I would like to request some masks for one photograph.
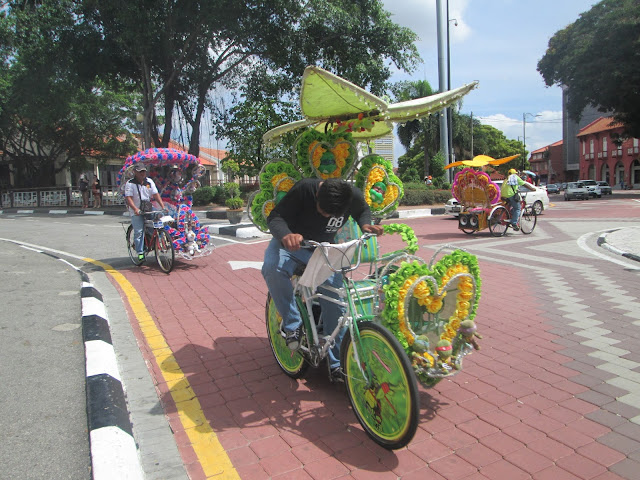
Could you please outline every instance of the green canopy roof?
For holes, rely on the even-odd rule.
[[[473,82],[453,90],[418,99],[391,104],[346,80],[318,67],[308,66],[303,75],[300,99],[302,112],[305,119],[282,125],[263,134],[263,143],[268,143],[289,132],[313,125],[317,130],[322,131],[338,122],[347,123],[358,120],[359,116],[374,120],[373,126],[363,131],[355,130],[351,132],[354,140],[366,140],[386,135],[392,131],[394,122],[402,123],[434,113],[458,101],[477,86],[478,82]]]

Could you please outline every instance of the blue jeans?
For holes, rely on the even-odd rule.
[[[278,311],[283,319],[283,326],[286,331],[293,331],[303,324],[295,299],[291,278],[298,267],[307,264],[313,252],[311,249],[302,249],[295,251],[289,251],[283,248],[278,240],[274,238],[270,242],[265,252],[262,273],[272,298]],[[327,300],[318,299],[322,310],[321,316],[324,334],[328,335],[332,333],[336,327],[340,318],[345,314],[345,308]],[[342,328],[335,340],[335,346],[329,350],[329,363],[331,368],[339,367],[340,363],[340,346],[347,328]],[[335,273],[318,288],[322,293],[333,298],[339,298],[334,292],[322,289],[326,285],[342,288],[342,275]]]
[[[521,200],[516,200],[515,195],[507,198],[508,203],[511,214],[511,225],[516,226],[519,220],[520,215],[521,211]]]
[[[131,225],[133,226],[134,234],[134,243],[137,254],[144,253],[144,225],[145,219],[143,215],[131,215]]]

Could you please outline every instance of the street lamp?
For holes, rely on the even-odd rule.
[[[447,91],[451,90],[450,67],[450,25],[452,21],[457,28],[458,24],[457,19],[454,18],[452,19],[449,18],[449,4],[448,0],[446,6],[447,10],[446,15],[447,13]],[[451,107],[447,107],[448,137],[447,139],[450,159],[448,159],[448,163],[452,163],[455,159],[455,155],[453,151],[452,138],[452,111]]]
[[[526,152],[526,118],[528,115],[532,117],[533,118],[542,116],[538,114],[535,115],[531,113],[523,113],[523,153],[522,166],[521,170],[525,170]]]

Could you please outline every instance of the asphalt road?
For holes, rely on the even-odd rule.
[[[111,320],[115,345],[120,345],[119,361],[138,362],[139,370],[147,370],[141,356],[129,358],[129,352],[138,350],[119,294],[99,268],[82,259],[91,258],[106,263],[119,270],[133,268],[125,249],[124,230],[129,223],[119,216],[61,216],[5,214],[0,217],[0,238],[4,239],[0,253],[0,271],[3,278],[0,299],[3,306],[0,316],[0,376],[2,383],[0,398],[0,429],[3,433],[3,444],[0,459],[0,479],[91,479],[91,463],[87,424],[85,381],[85,357],[81,326],[80,275],[74,266],[88,272],[103,296]],[[155,392],[148,376],[131,375],[125,379],[133,392]],[[165,427],[161,410],[150,413]],[[212,243],[221,245],[229,242],[215,237]],[[147,381],[135,391],[134,384]]]

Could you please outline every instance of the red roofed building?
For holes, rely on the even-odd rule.
[[[224,176],[220,164],[221,160],[225,158],[227,154],[227,151],[223,150],[200,147],[198,156],[201,165],[205,167],[207,173],[199,180],[203,186],[217,185],[225,182]],[[183,146],[174,141],[170,141],[169,147],[184,151],[188,151],[188,147]]]
[[[588,179],[608,181],[611,186],[632,186],[640,189],[640,173],[639,138],[626,138],[622,136],[624,128],[622,124],[616,123],[609,117],[600,117],[580,130],[577,136],[579,141],[580,179]]]
[[[563,141],[561,140],[554,143],[533,151],[530,156],[529,161],[531,171],[537,174],[541,183],[557,183],[566,182],[567,180],[563,162]]]

